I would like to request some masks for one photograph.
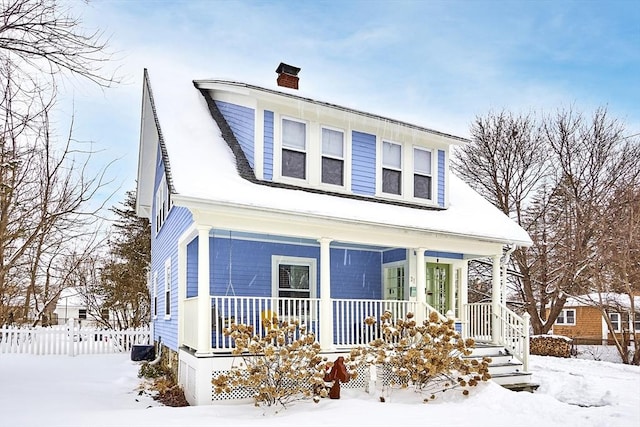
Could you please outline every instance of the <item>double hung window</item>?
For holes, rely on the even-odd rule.
[[[419,148],[414,148],[414,197],[431,200],[432,198],[432,155],[431,151]]]
[[[307,153],[306,132],[306,124],[302,122],[286,119],[282,119],[282,176],[300,179],[307,179],[306,157]]]
[[[401,195],[402,193],[402,145],[385,141],[383,142],[382,165],[382,192],[390,194]]]
[[[326,128],[322,128],[322,183],[343,186],[344,184],[344,132]]]
[[[555,323],[559,325],[575,325],[576,318],[574,309],[563,309],[557,318]]]
[[[620,313],[609,313],[609,318],[613,327],[614,332],[620,332],[621,330],[621,318]]]
[[[309,299],[315,298],[316,280],[316,260],[312,258],[288,257],[274,256],[272,261],[273,275],[273,285],[274,295],[278,297],[278,315],[280,318],[293,316],[299,318],[309,316],[311,307]]]
[[[165,275],[164,279],[165,285],[165,318],[169,317],[171,313],[171,283],[172,279],[171,274],[171,260],[170,258],[165,261]]]

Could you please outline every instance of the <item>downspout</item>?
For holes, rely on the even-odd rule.
[[[506,252],[503,259],[503,270],[501,296],[501,304],[506,306],[506,295],[507,285],[508,265],[511,255],[514,251],[518,245],[512,244]]]

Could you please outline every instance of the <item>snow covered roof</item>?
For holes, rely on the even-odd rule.
[[[565,307],[597,306],[599,306],[601,300],[604,305],[612,307],[629,309],[631,305],[630,299],[628,294],[614,293],[592,293],[568,298],[565,303]],[[640,310],[640,296],[634,296],[634,305],[636,310]]]
[[[531,246],[532,242],[526,231],[451,173],[449,178],[450,204],[447,210],[427,210],[395,205],[374,203],[364,200],[356,200],[286,188],[275,188],[257,184],[242,178],[237,171],[235,157],[210,114],[206,101],[190,78],[167,75],[168,70],[160,70],[160,78],[154,80],[155,74],[150,73],[155,111],[170,164],[171,176],[171,188],[177,193],[172,199],[178,204],[184,204],[194,200],[209,201],[249,208],[291,212],[324,218],[347,219],[364,223],[403,227],[524,246]],[[139,194],[150,206],[153,195],[147,189],[153,186],[141,185],[141,180],[153,180],[153,175],[139,167],[138,185],[148,194]]]

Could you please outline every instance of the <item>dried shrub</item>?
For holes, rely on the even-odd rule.
[[[233,354],[242,357],[241,366],[234,367],[227,373],[216,376],[212,381],[215,393],[230,393],[233,389],[240,388],[250,390],[257,406],[280,406],[284,408],[293,401],[311,399],[318,402],[320,397],[326,397],[327,393],[324,380],[324,376],[334,363],[320,356],[320,346],[317,342],[313,333],[307,332],[306,327],[295,322],[278,322],[275,318],[265,320],[266,333],[261,337],[255,335],[252,325],[234,324],[224,330],[224,334],[234,340],[235,347]]]
[[[404,319],[393,319],[391,312],[386,311],[381,317],[381,338],[375,339],[367,345],[352,349],[350,356],[351,363],[375,365],[378,370],[386,374],[387,380],[382,383],[382,394],[388,393],[395,388],[413,388],[422,395],[427,395],[425,402],[434,399],[437,393],[452,389],[461,389],[464,395],[468,395],[470,387],[476,386],[480,381],[485,381],[491,378],[488,366],[491,360],[487,357],[480,360],[463,357],[470,355],[475,344],[472,339],[463,339],[455,329],[453,320],[441,321],[436,313],[431,313],[428,320],[424,321],[422,325],[417,324],[412,313],[408,313]],[[370,317],[364,320],[370,326],[375,324],[376,320]]]

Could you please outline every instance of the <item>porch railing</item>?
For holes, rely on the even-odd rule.
[[[289,322],[298,321],[300,325],[305,325],[308,331],[313,332],[319,339],[319,298],[284,298],[262,297],[215,296],[211,298],[212,309],[211,318],[212,348],[213,352],[229,352],[234,348],[232,340],[224,335],[223,331],[233,323],[250,325],[254,327],[254,332],[259,335],[264,335],[271,327],[278,327],[285,321]]]
[[[408,312],[416,313],[419,306],[416,302],[406,301],[376,300],[332,299],[334,315],[334,340],[333,342],[336,347],[351,347],[355,345],[366,343],[381,336],[380,321],[380,316],[386,311],[390,311],[393,315],[393,319],[404,318]],[[368,317],[371,317],[376,320],[376,325],[366,325],[364,319]]]
[[[497,313],[493,313],[493,307],[491,303],[473,303],[465,305],[465,322],[463,326],[463,335],[470,337],[480,342],[491,342],[497,344],[504,345],[516,358],[522,362],[524,371],[528,371],[529,343],[529,316],[526,312],[523,318],[504,305],[499,305],[499,309]],[[494,322],[498,322],[497,328],[493,328]],[[494,332],[498,332],[498,336],[494,336]]]

